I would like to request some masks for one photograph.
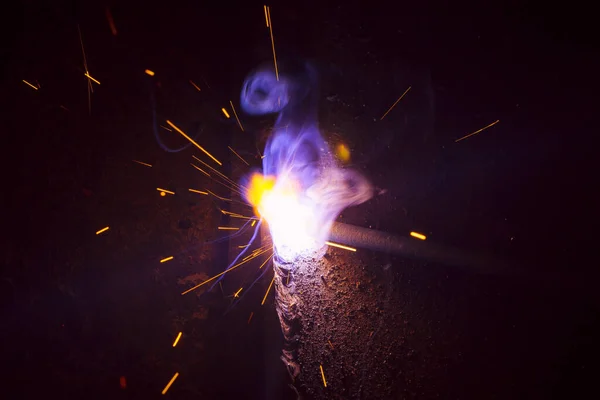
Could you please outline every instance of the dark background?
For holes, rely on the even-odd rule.
[[[192,152],[169,154],[158,148],[152,132],[151,88],[157,89],[159,118],[178,121],[187,132],[201,132],[200,143],[226,159],[229,144],[258,166],[255,147],[268,123],[243,117],[246,133],[220,115],[220,108],[237,101],[244,76],[256,65],[273,57],[261,3],[109,3],[23,2],[18,13],[5,17],[2,74],[3,266],[1,286],[4,389],[26,398],[47,394],[75,397],[156,398],[175,371],[182,373],[168,395],[183,398],[278,398],[269,387],[285,382],[277,357],[281,345],[275,313],[270,304],[258,306],[272,275],[260,280],[233,312],[223,316],[232,293],[256,279],[255,270],[226,280],[206,297],[180,297],[181,279],[200,272],[205,278],[228,264],[202,242],[216,238],[220,220],[212,201],[188,195],[160,198],[154,188],[199,189],[207,185],[189,165]],[[524,397],[533,398],[577,397],[592,389],[597,370],[599,324],[595,259],[586,255],[593,248],[592,193],[597,185],[592,162],[598,57],[591,11],[574,3],[554,7],[547,3],[425,4],[343,2],[339,4],[271,4],[277,54],[299,55],[316,60],[322,72],[321,128],[334,140],[342,140],[352,148],[352,163],[388,192],[344,215],[344,221],[402,234],[414,230],[427,234],[431,240],[494,254],[513,261],[528,278],[500,279],[474,277],[468,272],[415,266],[411,272],[425,308],[441,275],[446,276],[443,300],[451,310],[461,305],[458,318],[465,340],[457,341],[456,354],[466,354],[455,381],[438,391],[466,398]],[[81,28],[90,74],[101,82],[92,95],[91,116],[77,25]],[[457,144],[455,140],[498,119],[499,124]],[[412,91],[382,121],[381,116],[409,85]],[[119,33],[111,35],[105,8],[109,8]],[[162,266],[156,260],[172,254],[184,255]],[[185,336],[175,350],[170,345],[179,330]],[[150,162],[152,170],[132,163],[131,158]],[[108,235],[96,237],[93,232],[110,224]],[[147,67],[158,73],[153,81],[142,73]],[[41,83],[38,92],[25,85],[22,80]],[[164,137],[173,146],[184,144],[179,138]],[[189,78],[202,87],[200,94],[189,85]],[[127,390],[119,388],[119,377],[127,378]],[[232,160],[233,175],[244,167]]]

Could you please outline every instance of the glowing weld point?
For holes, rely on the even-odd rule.
[[[147,75],[152,76],[156,75],[155,74],[155,72],[151,70],[147,69],[144,71]]]
[[[24,83],[36,90],[40,89],[39,88],[25,80],[23,80]]]
[[[148,167],[152,167],[152,165],[147,163],[136,160],[132,160],[132,161],[141,165],[147,166]]]
[[[173,347],[175,347],[178,343],[182,335],[182,332],[179,332],[172,346]]]
[[[226,117],[227,118],[228,118],[229,120],[230,116],[225,108],[222,108],[221,110]]]
[[[325,377],[323,368],[321,364],[320,365],[320,371],[321,373],[324,386],[325,387],[327,387],[327,383]]]
[[[335,247],[355,252],[357,251],[356,248],[354,248],[347,246],[339,244],[332,242],[326,241],[325,243],[329,246]]]
[[[100,85],[100,82],[95,79],[91,76],[90,77],[89,72],[86,72],[84,75],[92,81],[97,84]]]
[[[199,149],[207,155],[220,166],[223,164],[219,161],[207,151],[198,144],[190,137],[187,135],[180,129],[171,122],[172,121],[166,120],[167,124],[169,125],[179,133],[187,139]]]
[[[496,121],[474,132],[456,140],[455,139],[455,143],[465,139],[478,133],[498,123],[499,121],[500,120],[496,120]]]
[[[167,193],[173,195],[175,194],[175,192],[160,188],[156,188],[156,190],[160,191],[162,193]],[[162,194],[161,194],[161,195],[165,196]]]
[[[235,227],[224,227],[220,226],[219,225],[218,230],[239,230],[239,228]]]
[[[187,189],[191,192],[205,195],[208,195],[208,193],[206,192],[194,189]]]
[[[171,386],[179,375],[179,374],[180,373],[176,372],[173,377],[165,387],[162,392],[162,395],[165,395]]]
[[[420,233],[414,232],[410,232],[410,236],[414,237],[421,240],[426,240],[426,236]]]
[[[160,260],[160,263],[163,263],[171,260],[175,257],[171,256]]]
[[[109,228],[108,226],[96,232],[96,235],[98,235],[110,229]]]

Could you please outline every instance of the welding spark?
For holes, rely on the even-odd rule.
[[[325,387],[327,387],[327,383],[325,377],[323,368],[321,364],[320,365],[320,370],[324,386]]]
[[[189,80],[190,83],[197,91],[201,91],[200,87],[191,80]]]
[[[266,6],[267,20],[267,26],[269,29],[272,47],[272,51],[273,55],[275,71],[276,76],[276,80],[279,81],[279,75],[277,61],[275,48],[274,41],[272,25],[270,10],[270,7]]]
[[[147,163],[136,160],[132,160],[132,161],[141,165],[147,166],[148,167],[152,167],[152,165]]]
[[[250,322],[252,319],[254,313],[252,312],[251,312],[247,322],[248,326],[250,323]]]
[[[155,72],[151,70],[147,69],[144,71],[147,75],[152,76],[156,75],[155,74]]]
[[[269,27],[269,23],[268,8],[265,4],[264,6],[264,10],[266,22],[266,26],[267,28]]]
[[[25,80],[22,80],[24,83],[36,90],[39,90],[39,88]]]
[[[199,167],[192,163],[189,164],[204,174],[208,177],[211,177],[211,175]]]
[[[240,128],[243,133],[244,129],[238,116],[232,101],[230,101],[230,104],[234,113],[234,115]]]
[[[91,76],[90,77],[89,72],[86,72],[84,75],[92,81],[97,84],[100,85],[100,82],[95,79]]]
[[[239,290],[235,292],[233,296],[234,298],[238,298],[239,297],[239,293],[244,289],[242,288],[239,289]]]
[[[108,226],[96,232],[96,235],[98,235],[104,232],[109,230],[109,227]]]
[[[483,131],[484,130],[493,126],[499,122],[499,120],[496,120],[496,121],[474,132],[456,140],[455,139],[455,143],[463,140],[474,135]]]
[[[264,305],[265,302],[273,284],[275,277],[275,275],[274,275],[269,285],[267,290],[261,303],[261,306]]]
[[[226,109],[224,108],[221,109],[221,110],[225,116],[225,117],[229,119],[230,117],[230,116]]]
[[[171,386],[177,378],[179,376],[179,372],[176,372],[172,378],[169,382],[165,387],[162,392],[162,395],[165,395]]]
[[[408,92],[411,88],[410,85],[406,90],[396,101],[386,112],[380,119],[380,120],[384,120],[383,119],[396,105]]]
[[[175,194],[175,192],[160,188],[156,188],[156,190],[161,192],[162,193],[167,193],[173,195]]]
[[[226,227],[220,226],[219,225],[218,230],[239,230],[239,228],[235,227]]]
[[[247,165],[249,166],[249,163],[237,153],[234,149],[229,146],[227,147],[242,161]]]
[[[166,120],[167,124],[169,125],[179,133],[187,139],[199,149],[207,155],[220,166],[223,164],[219,161],[207,151],[193,140],[193,139],[186,134],[180,129],[171,122],[172,121]]]
[[[420,233],[416,232],[410,232],[410,236],[414,237],[421,240],[426,240],[426,236]]]
[[[179,341],[182,336],[182,332],[179,332],[173,344],[172,343],[172,347],[176,347],[176,345],[177,345]]]
[[[351,251],[355,252],[357,251],[356,248],[354,248],[340,244],[328,241],[324,242],[329,246],[336,247],[342,249]]]
[[[160,264],[161,263],[167,262],[174,259],[174,257],[173,256],[169,256],[169,257],[164,258],[160,260]]]
[[[191,189],[192,188],[188,189],[191,192],[200,194],[204,195],[208,195],[208,192],[200,191],[201,190]]]

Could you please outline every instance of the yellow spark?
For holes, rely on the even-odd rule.
[[[426,240],[426,236],[420,233],[414,232],[410,232],[410,236],[414,237],[421,240]]]
[[[348,246],[343,245],[328,241],[325,242],[325,243],[330,246],[339,248],[355,252],[357,251],[356,249]]]
[[[224,198],[219,196],[208,190],[208,193],[221,200],[226,201],[231,201],[231,199]]]
[[[272,281],[271,281],[266,293],[261,303],[261,306],[264,305],[264,304],[272,286],[275,278],[275,276],[274,274]]]
[[[172,346],[173,347],[175,347],[178,343],[182,335],[182,332],[179,332]]]
[[[177,371],[169,382],[165,387],[162,392],[162,395],[165,395],[173,383],[179,375],[179,374]]]
[[[455,139],[455,143],[465,139],[478,133],[498,123],[499,121],[500,120],[496,120],[496,121],[474,132],[456,140]]]
[[[39,88],[25,80],[22,80],[24,83],[36,90],[40,89]]]
[[[210,177],[210,174],[209,174],[205,171],[199,167],[192,163],[189,164],[191,165],[198,170],[203,173],[207,176]]]
[[[160,194],[161,198],[162,197],[166,196],[166,193],[161,191]]]
[[[218,274],[199,284],[181,293],[184,295],[200,287],[229,272],[235,269],[249,261],[250,260],[243,260],[243,261]]]
[[[144,71],[147,75],[152,76],[156,75],[155,74],[155,72],[151,70],[147,69]]]
[[[327,383],[325,377],[323,368],[321,364],[320,365],[320,371],[321,373],[324,386],[325,387],[327,387]]]
[[[251,226],[252,227],[256,224],[256,220],[253,220]]]
[[[86,73],[84,75],[92,81],[98,84],[99,86],[100,84],[100,82],[95,79],[91,76],[90,77],[89,72],[86,71]]]
[[[333,351],[334,347],[330,340],[328,338],[328,343],[332,349]]]
[[[194,189],[190,189],[192,188],[188,189],[191,192],[197,193],[199,194],[208,195],[208,193],[206,192]]]
[[[167,124],[169,125],[193,144],[207,155],[217,163],[217,164],[222,165],[222,163],[220,162],[207,151],[198,144],[190,137],[187,135],[180,129],[171,122],[172,121],[166,120]]]
[[[172,132],[172,129],[166,127],[162,125],[160,125],[160,127],[170,132]]]
[[[254,313],[252,312],[251,312],[247,322],[247,324],[249,324],[252,318]]]
[[[241,245],[237,247],[240,249],[242,249],[248,247],[248,245]]]
[[[171,256],[160,260],[160,263],[163,263],[171,260],[175,257]]]
[[[189,80],[190,84],[198,91],[201,91],[200,87],[197,85],[191,80]]]
[[[160,188],[156,188],[156,190],[166,193],[173,195],[175,194],[175,192]]]
[[[81,45],[84,64],[84,68],[86,72],[86,74],[88,73],[88,69],[86,57],[83,42],[81,31],[79,24],[77,26]],[[88,109],[91,116],[91,93],[93,93],[93,88],[89,78],[88,76]]]
[[[241,160],[247,165],[249,166],[249,163],[244,159],[233,149],[229,146],[227,147]]]
[[[274,256],[272,255],[266,259],[261,265],[259,268],[259,269],[263,269],[261,268]]]
[[[266,22],[266,26],[268,29],[269,25],[268,8],[265,4],[264,6],[264,10]]]
[[[141,165],[147,166],[148,167],[152,167],[152,165],[147,163],[136,160],[132,160],[132,161]]]
[[[406,90],[396,101],[386,112],[380,119],[381,121],[396,105],[408,92],[411,88],[411,86],[409,86]]]
[[[274,41],[272,26],[271,16],[270,11],[270,7],[266,7],[267,13],[268,26],[269,28],[272,47],[272,51],[273,53],[276,76],[277,81],[279,81],[278,68],[277,64],[275,48]]]
[[[221,110],[226,117],[227,118],[228,118],[229,120],[230,116],[225,108],[222,108]]]
[[[230,99],[230,104],[234,113],[234,115],[236,119],[241,130],[244,131],[244,129],[241,123],[237,114],[234,106],[231,100]]]
[[[235,227],[226,227],[220,226],[219,225],[218,230],[239,230],[239,228]]]
[[[108,226],[96,232],[96,235],[98,235],[110,229],[109,228]]]
[[[221,178],[231,185],[231,187],[224,184],[215,179],[214,180],[218,183],[228,188],[229,189],[241,194],[241,191],[238,189],[243,189],[244,191],[248,190],[246,188],[233,181],[229,178],[214,168],[198,158],[199,157],[193,156],[192,157],[203,165],[208,168],[215,173]]]
[[[239,297],[239,293],[241,292],[243,288],[241,288],[236,292],[234,294],[234,298],[238,298]]]

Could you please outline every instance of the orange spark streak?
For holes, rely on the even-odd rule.
[[[182,332],[179,332],[172,346],[173,347],[175,347],[178,343],[182,335]]]
[[[357,251],[356,249],[351,247],[339,244],[332,242],[326,241],[325,243],[330,246],[339,248],[355,252]]]
[[[478,133],[479,133],[484,130],[491,127],[499,122],[499,120],[496,120],[496,121],[474,132],[456,140],[455,139],[455,143],[465,139]]]
[[[39,90],[39,88],[25,80],[22,80],[23,82],[31,87],[36,90]]]
[[[215,194],[209,190],[208,189],[208,193],[221,200],[226,201],[233,201],[230,199],[224,198],[219,196]]]
[[[109,228],[108,226],[96,232],[96,235],[98,235],[110,229]]]
[[[170,129],[162,125],[159,125],[160,127],[170,132],[172,132],[172,129]]]
[[[274,64],[275,68],[276,76],[277,81],[279,81],[278,68],[277,64],[275,47],[273,34],[271,16],[270,11],[270,7],[265,7],[267,8],[268,24],[270,35],[274,60]]]
[[[191,80],[189,80],[190,84],[198,91],[201,91],[200,87],[197,85]]]
[[[132,160],[132,161],[137,163],[141,165],[147,166],[148,167],[152,167],[152,165],[147,163],[142,162],[137,160]]]
[[[256,224],[256,220],[253,220],[251,226],[252,227]]]
[[[380,119],[380,120],[384,120],[383,119],[396,105],[408,92],[411,88],[411,86],[409,86],[406,90],[396,101],[386,112]]]
[[[179,375],[179,374],[180,373],[176,372],[173,377],[165,387],[162,392],[162,395],[165,395],[171,386]]]
[[[175,194],[175,192],[160,188],[156,188],[156,190],[173,195]]]
[[[88,74],[90,73],[86,71],[86,73],[84,75],[91,80],[99,85],[100,85],[100,82],[95,79]]]
[[[263,269],[261,268],[275,255],[273,254],[267,258],[261,265],[259,268],[259,269]]]
[[[226,109],[224,108],[221,109],[221,110],[226,117],[227,118],[228,118],[229,120],[230,116]]]
[[[206,192],[194,189],[187,189],[191,192],[197,193],[199,194],[208,195],[208,193]]]
[[[327,383],[325,377],[323,368],[321,364],[320,365],[320,371],[321,373],[324,386],[325,387],[327,387]]]
[[[189,164],[191,165],[198,170],[206,175],[206,176],[211,177],[210,174],[209,174],[205,171],[199,167],[192,163]]]
[[[214,157],[207,151],[198,144],[190,137],[187,135],[180,129],[171,122],[172,121],[166,120],[167,124],[169,125],[179,133],[187,139],[199,149],[207,155],[220,166],[223,164]]]
[[[414,237],[421,240],[426,240],[426,236],[420,233],[416,232],[410,232],[410,236]]]
[[[328,340],[328,343],[332,349],[333,351],[334,347],[330,340]]]
[[[155,72],[151,70],[147,69],[144,71],[147,75],[152,76],[156,75],[155,74]]]
[[[249,166],[249,163],[244,159],[233,149],[229,146],[227,147],[241,160],[247,165]]]
[[[219,225],[218,230],[239,230],[239,228],[233,227],[224,227],[220,226]]]
[[[170,257],[167,257],[163,259],[160,260],[160,263],[163,263],[171,260],[175,257],[171,256],[168,256]]]
[[[252,319],[254,313],[252,312],[251,311],[249,318],[247,322],[248,325]]]
[[[242,132],[244,131],[244,129],[241,123],[234,106],[231,100],[230,99],[230,104],[234,113],[234,115]]]
[[[264,304],[269,293],[274,281],[275,277],[275,275],[274,274],[273,278],[261,303],[261,306],[264,305]]]
[[[218,274],[199,284],[181,293],[184,295],[200,287],[229,272],[248,262],[251,260],[246,260],[237,264]]]
[[[236,292],[235,292],[233,297],[236,298],[240,297],[239,296],[240,291],[241,292],[243,288],[241,288]]]
[[[106,15],[111,31],[114,36],[117,36],[117,30],[111,13],[109,8],[107,6],[106,11]]]
[[[268,8],[265,4],[264,6],[264,10],[266,22],[266,26],[268,29],[269,25]]]

